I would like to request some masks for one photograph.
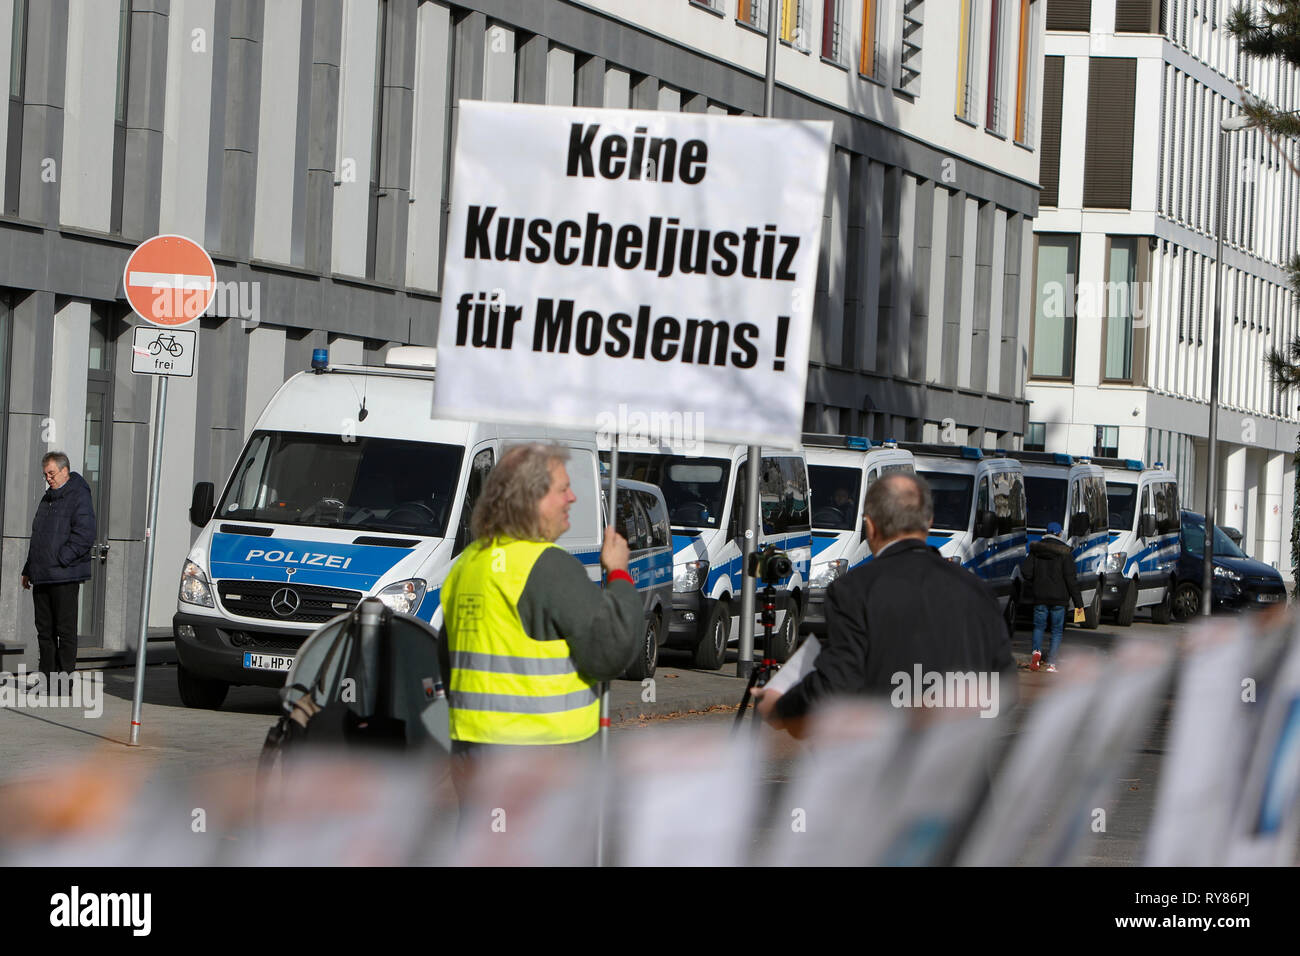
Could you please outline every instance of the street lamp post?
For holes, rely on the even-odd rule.
[[[1227,133],[1251,127],[1252,121],[1248,116],[1239,114],[1220,121],[1219,148],[1216,193],[1216,259],[1214,312],[1211,333],[1211,358],[1208,439],[1207,480],[1205,514],[1205,536],[1203,545],[1202,616],[1209,616],[1212,611],[1213,593],[1213,560],[1216,500],[1217,496],[1217,436],[1220,351],[1220,329],[1222,302],[1222,254],[1224,207],[1224,171],[1226,167]]]

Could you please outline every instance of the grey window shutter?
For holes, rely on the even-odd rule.
[[[1046,30],[1075,31],[1090,32],[1091,0],[1049,0],[1046,12]]]
[[[1116,0],[1115,21],[1115,29],[1117,33],[1160,33],[1161,3],[1156,0]]]
[[[1058,206],[1064,56],[1046,56],[1044,69],[1042,125],[1040,141],[1040,170],[1039,177],[1042,190],[1040,197],[1040,206]]]
[[[1136,72],[1136,59],[1092,57],[1089,62],[1089,77],[1084,178],[1084,207],[1130,209]]]

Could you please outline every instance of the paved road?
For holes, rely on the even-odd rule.
[[[223,767],[252,769],[267,731],[280,714],[276,692],[262,688],[234,688],[219,712],[186,709],[180,702],[173,665],[153,665],[146,672],[142,747],[127,748],[134,671],[126,668],[105,670],[102,714],[96,718],[69,707],[52,710],[0,710],[0,784],[37,773],[59,763],[96,757],[166,779]],[[690,669],[688,656],[666,651],[653,685],[620,680],[613,683],[614,742],[688,723],[721,724],[731,721],[745,685],[735,675],[734,653],[723,671],[703,672]],[[1088,849],[1088,864],[1131,864],[1139,862],[1140,838],[1150,818],[1168,721],[1167,707],[1158,710],[1128,768],[1115,783],[1106,829]],[[1130,630],[1105,626],[1093,632],[1067,627],[1065,649],[1084,649],[1107,656],[1124,637],[1174,641],[1184,629],[1138,621]],[[786,780],[803,746],[784,735],[765,731],[771,749],[765,773],[769,783],[778,786]],[[1023,670],[1019,674],[1022,699],[1029,701],[1049,692],[1064,676]],[[1019,659],[1028,660],[1030,632],[1021,630],[1012,645]]]

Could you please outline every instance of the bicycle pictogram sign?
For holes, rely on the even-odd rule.
[[[197,340],[197,332],[189,330],[173,330],[150,326],[137,326],[134,331],[132,371],[136,373],[167,376],[193,376],[194,356]]]

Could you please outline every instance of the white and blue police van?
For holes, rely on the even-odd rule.
[[[986,582],[995,595],[1006,617],[1009,630],[1013,628],[1019,595],[1020,567],[1027,555],[1026,508],[1025,486],[1020,463],[998,451],[987,457],[979,447],[938,444],[899,443],[913,455],[915,472],[926,479],[932,492],[934,517],[927,541],[947,559],[971,571]]]
[[[806,433],[802,437],[808,469],[812,506],[811,568],[807,604],[801,623],[803,633],[822,633],[825,628],[825,592],[832,582],[865,563],[872,557],[863,526],[863,506],[866,494],[875,480],[892,472],[914,472],[912,453],[899,448],[893,440],[874,442],[865,437]]]
[[[644,614],[643,635],[640,652],[623,676],[634,681],[654,677],[657,664],[658,650],[667,640],[669,621],[672,613],[673,547],[667,505],[661,490],[656,485],[621,478],[616,489],[615,520],[609,523],[627,540],[629,548],[629,573],[643,602]],[[605,477],[602,487],[608,501],[610,482]]]
[[[1030,543],[1040,540],[1050,522],[1061,524],[1063,538],[1073,552],[1077,580],[1085,610],[1084,628],[1096,628],[1100,621],[1104,591],[1103,575],[1110,543],[1106,479],[1102,468],[1087,458],[1047,452],[1017,452],[1023,468],[1028,508],[1028,530]]]
[[[182,702],[191,707],[218,708],[231,685],[281,686],[301,644],[315,629],[373,595],[392,608],[438,625],[440,588],[453,561],[469,541],[470,516],[482,484],[506,447],[523,441],[552,441],[570,448],[567,470],[576,499],[569,512],[571,527],[557,542],[584,562],[593,581],[598,581],[604,510],[595,433],[431,419],[436,349],[400,347],[389,350],[384,367],[330,365],[326,349],[315,350],[311,370],[295,374],[276,391],[257,421],[219,497],[212,482],[197,483],[189,519],[201,529],[183,565],[173,631],[179,660],[178,681]]]
[[[1154,623],[1169,623],[1172,618],[1172,603],[1180,551],[1180,509],[1177,476],[1158,462],[1146,469],[1139,459],[1092,458],[1092,463],[1101,467],[1106,481],[1110,539],[1107,559],[1104,568],[1103,612],[1113,612],[1117,625],[1130,626],[1136,609],[1149,607]]]
[[[742,545],[745,529],[744,506],[748,448],[743,445],[692,441],[679,447],[659,443],[651,450],[619,450],[619,476],[658,485],[667,501],[674,547],[673,596],[668,646],[693,649],[696,667],[718,670],[724,663],[728,643],[739,635],[739,612],[743,582]],[[797,647],[799,615],[805,603],[811,555],[811,520],[808,475],[803,451],[762,449],[759,478],[761,529],[756,551],[771,545],[788,554],[793,571],[777,582],[777,618],[773,649],[776,659],[783,660]],[[761,647],[761,629],[758,621],[762,603],[762,583],[756,581],[755,648]]]

